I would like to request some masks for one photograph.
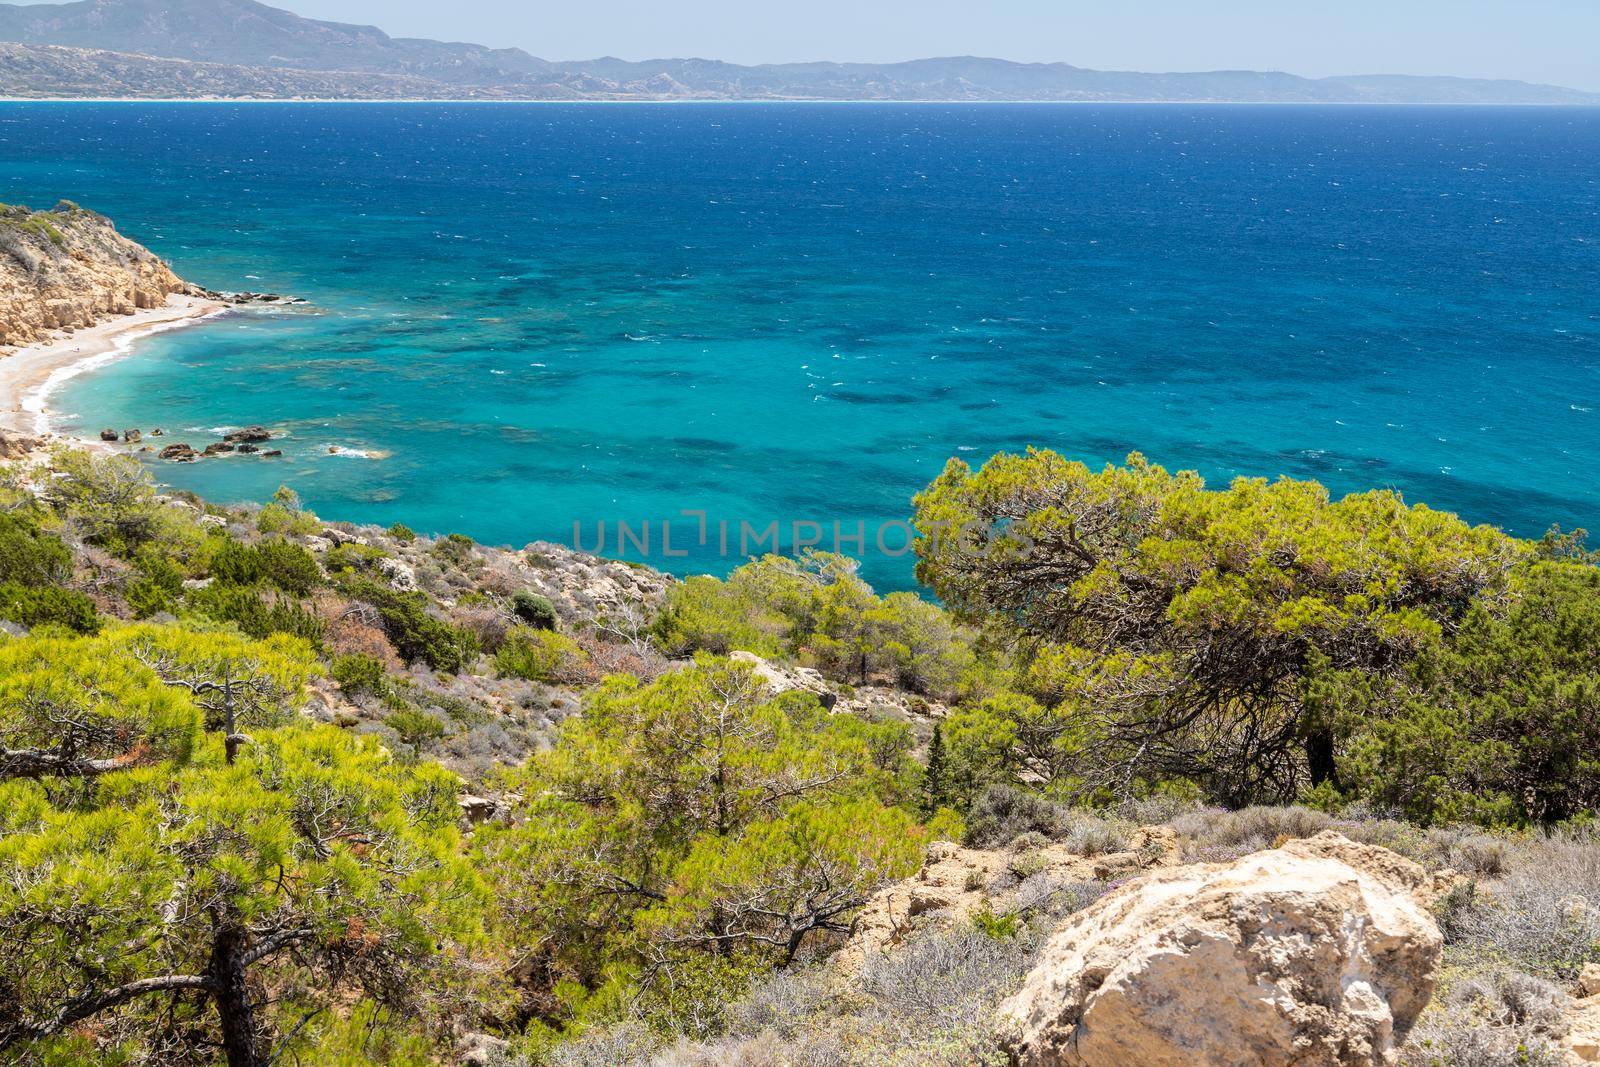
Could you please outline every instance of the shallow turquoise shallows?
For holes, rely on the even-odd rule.
[[[750,105],[583,106],[1,104],[0,200],[46,206],[65,196],[104,211],[199,283],[303,295],[315,312],[238,315],[141,343],[131,357],[71,382],[55,399],[73,429],[160,425],[199,448],[214,428],[261,422],[290,433],[282,460],[240,458],[154,467],[159,478],[221,500],[263,499],[285,482],[321,513],[518,544],[542,537],[594,547],[604,520],[608,555],[625,520],[633,559],[648,521],[651,562],[677,571],[726,569],[777,521],[787,540],[866,528],[867,576],[884,588],[912,583],[902,527],[912,497],[947,461],[1039,444],[1100,465],[1134,450],[1221,481],[1237,475],[1318,477],[1339,492],[1384,487],[1526,535],[1600,519],[1600,109]]]

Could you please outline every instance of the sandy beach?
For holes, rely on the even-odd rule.
[[[165,305],[108,320],[51,341],[22,348],[9,355],[0,356],[0,429],[39,436],[51,432],[49,397],[63,382],[127,353],[135,341],[147,336],[193,323],[228,310],[229,304],[199,297],[171,295]]]

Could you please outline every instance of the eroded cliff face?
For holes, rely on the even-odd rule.
[[[118,233],[108,218],[65,201],[49,212],[35,212],[20,206],[0,206],[0,350],[28,345],[48,338],[57,331],[90,326],[104,319],[162,305],[171,293],[198,293],[149,250]]]

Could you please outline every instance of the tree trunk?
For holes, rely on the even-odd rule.
[[[264,1067],[266,1059],[260,1026],[248,987],[245,957],[249,937],[244,930],[229,926],[218,930],[206,974],[213,986],[213,998],[220,1018],[224,1053],[229,1067]]]
[[[1325,727],[1315,727],[1306,735],[1305,746],[1308,768],[1313,786],[1320,786],[1326,781],[1338,787],[1335,739],[1332,730]]]
[[[235,763],[240,742],[237,734],[234,704],[234,690],[231,675],[231,662],[224,664],[224,670],[222,691],[224,706],[224,739],[226,763],[231,766]]]

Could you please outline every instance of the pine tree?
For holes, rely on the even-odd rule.
[[[230,1067],[259,1067],[275,1061],[299,1019],[279,1019],[264,990],[292,980],[296,1003],[316,1015],[356,988],[377,1004],[413,1006],[447,939],[472,942],[485,901],[476,876],[459,856],[457,780],[437,765],[398,766],[377,742],[328,727],[300,725],[263,732],[229,765],[221,737],[206,737],[190,765],[174,774],[156,766],[101,777],[93,802],[57,808],[38,782],[0,782],[0,974],[28,979],[7,985],[8,1010],[0,1022],[0,1053],[30,1047],[45,1057],[83,1021],[116,1034],[112,1016],[158,1010],[182,1025],[163,1027],[182,1039],[220,1046]],[[264,984],[263,971],[282,971],[276,982]]]
[[[952,799],[943,737],[942,724],[935,722],[928,752],[923,795],[924,813],[930,817],[942,808],[950,806]]]

